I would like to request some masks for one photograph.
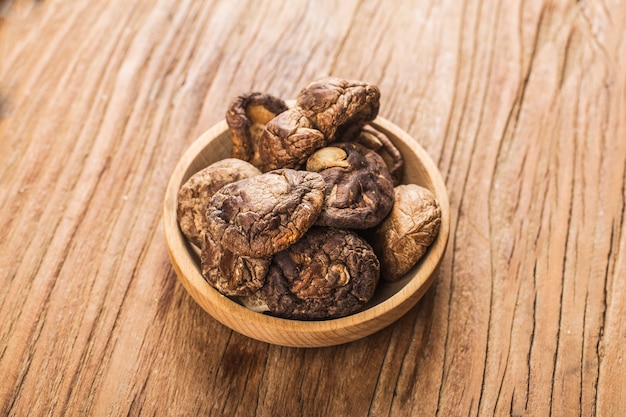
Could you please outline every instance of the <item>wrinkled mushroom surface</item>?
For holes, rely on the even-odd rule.
[[[269,309],[274,314],[282,318],[305,319],[338,318],[353,313],[365,304],[373,295],[379,278],[380,266],[372,248],[365,240],[352,231],[331,228],[313,227],[298,242],[274,256],[263,289]]]
[[[394,186],[398,185],[402,182],[402,178],[404,173],[404,159],[401,153],[385,133],[375,128],[369,124],[363,125],[363,127],[360,135],[354,140],[357,142],[375,151],[382,156],[388,167]]]
[[[301,110],[296,107],[283,112],[267,123],[259,139],[259,153],[265,170],[272,170],[280,168],[297,168],[305,162],[309,155],[325,145],[327,141],[323,134],[312,126],[308,118],[304,116]]]
[[[416,185],[401,185],[404,166],[403,156],[382,127],[372,122],[379,112],[380,92],[376,86],[365,82],[329,77],[311,83],[300,91],[294,107],[290,109],[283,100],[263,93],[252,93],[239,96],[230,104],[226,117],[232,142],[232,157],[218,162],[190,178],[179,190],[177,212],[180,228],[190,242],[200,247],[201,272],[207,282],[219,291],[251,310],[291,319],[314,320],[342,317],[358,311],[370,300],[380,279],[396,281],[406,274],[423,256],[439,232],[441,213],[438,203],[430,191]]]
[[[257,167],[262,168],[262,163],[258,149],[258,141],[266,124],[275,117],[288,109],[286,104],[282,99],[263,93],[255,92],[239,96],[231,103],[225,117],[230,132],[233,145],[231,155],[234,158],[238,158],[250,162]]]
[[[408,184],[395,187],[395,202],[390,214],[374,231],[369,240],[380,260],[383,273],[382,278],[388,281],[396,281],[406,274],[422,257],[439,232],[441,220],[441,211],[435,196],[428,190],[415,184]]]
[[[271,261],[271,257],[257,258],[236,255],[216,242],[210,233],[205,233],[201,254],[201,269],[203,277],[207,280],[207,282],[224,295],[233,296],[246,296],[255,293],[263,286],[268,269]]]
[[[374,151],[354,142],[346,143],[333,143],[331,148],[337,149],[332,152],[324,148],[312,155],[309,159],[316,162],[306,164],[309,168],[318,166],[326,167],[318,171],[326,183],[326,190],[323,209],[317,220],[316,225],[341,228],[364,229],[377,225],[389,212],[393,204],[393,182],[387,166],[381,156]],[[319,162],[325,155],[319,156],[322,152],[328,155],[329,160]]]
[[[311,83],[301,90],[296,101],[296,106],[300,107],[304,115],[309,118],[314,127],[321,131],[330,142],[337,139],[348,140],[357,135],[364,123],[375,119],[378,113],[380,104],[380,90],[375,85],[360,81],[342,79],[335,77],[329,77]]]
[[[225,185],[239,180],[261,174],[261,171],[249,163],[236,158],[227,158],[214,163],[193,175],[182,185],[178,192],[177,211],[177,216],[180,228],[184,235],[199,248],[202,246],[203,236],[206,231],[206,209],[213,194]]]
[[[299,239],[314,223],[322,209],[325,185],[323,178],[317,173],[287,169],[279,169],[229,184],[220,189],[211,199],[206,215],[209,229],[219,244],[236,254],[258,258],[271,255],[284,249]]]

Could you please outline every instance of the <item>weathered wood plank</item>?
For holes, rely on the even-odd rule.
[[[214,1],[70,2],[0,1],[0,318],[0,415],[392,415],[618,415],[624,408],[626,321],[626,231],[626,7],[619,2],[499,1],[348,1]],[[377,83],[383,92],[381,114],[414,135],[438,164],[448,185],[453,216],[449,247],[436,283],[416,308],[388,329],[348,345],[308,350],[265,345],[232,332],[205,314],[184,291],[171,268],[162,236],[161,203],[167,180],[181,154],[198,135],[223,117],[228,101],[241,92],[259,90],[292,99],[306,82],[330,74]]]

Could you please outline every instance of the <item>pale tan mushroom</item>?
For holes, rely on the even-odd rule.
[[[381,278],[387,281],[396,281],[406,274],[421,258],[425,253],[438,234],[441,221],[441,211],[435,196],[428,190],[415,184],[408,184],[395,187],[394,191],[395,199],[393,207],[390,213],[384,221],[374,229],[373,235],[368,239],[380,260],[383,273]]]
[[[333,167],[350,168],[350,164],[347,159],[347,152],[339,147],[329,146],[330,147],[321,148],[308,158],[306,165],[306,170],[309,171],[318,172]]]

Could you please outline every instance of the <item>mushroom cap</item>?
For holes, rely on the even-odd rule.
[[[308,157],[318,149],[326,145],[327,141],[323,134],[312,126],[308,118],[296,107],[283,112],[267,123],[259,139],[259,154],[266,171],[282,168],[296,169],[304,163]]]
[[[354,142],[332,143],[333,148],[338,148],[344,151],[347,156],[343,159],[335,159],[335,165],[319,171],[326,183],[326,190],[323,209],[318,218],[316,224],[320,226],[327,226],[340,228],[363,229],[374,227],[386,217],[393,205],[393,182],[386,164],[380,155],[374,151]]]
[[[313,227],[296,243],[273,257],[263,290],[270,311],[279,317],[301,319],[338,318],[353,313],[370,300],[374,293],[380,275],[380,264],[370,245],[353,231],[322,227]]]
[[[321,131],[330,142],[340,138],[345,141],[357,135],[364,123],[374,120],[378,114],[380,103],[380,91],[377,86],[365,82],[354,80],[347,80],[335,77],[327,77],[311,83],[301,90],[295,104],[302,109],[303,114],[309,118],[314,127]]]
[[[247,296],[256,292],[263,286],[268,269],[271,261],[271,257],[254,258],[236,255],[216,242],[211,233],[206,233],[201,251],[201,272],[206,281],[221,293],[230,296]]]
[[[398,149],[384,132],[369,124],[364,125],[360,134],[355,139],[355,141],[369,148],[374,150],[383,157],[389,169],[390,174],[393,180],[394,186],[398,185],[402,182],[402,178],[404,173],[404,157]]]
[[[421,258],[425,253],[438,234],[441,222],[441,212],[438,202],[433,194],[428,190],[415,184],[398,185],[394,190],[395,198],[394,206],[389,215],[379,226],[375,228],[369,240],[380,260],[382,269],[384,272],[382,278],[388,281],[396,281],[406,274]]]
[[[184,235],[194,244],[200,248],[207,228],[205,214],[209,202],[214,193],[227,184],[246,178],[261,174],[261,171],[246,161],[233,158],[227,158],[214,163],[191,176],[179,189],[177,204],[177,216],[180,228]]]
[[[325,186],[323,178],[317,173],[287,169],[279,169],[226,185],[213,196],[207,209],[206,215],[209,229],[219,244],[238,255],[258,258],[271,255],[285,249],[299,239],[314,223],[322,209]]]
[[[241,95],[232,101],[225,116],[229,129],[233,146],[231,153],[232,157],[251,162],[255,166],[259,168],[263,166],[259,153],[258,146],[258,142],[265,125],[277,115],[287,110],[288,108],[285,102],[281,99],[268,94],[257,92],[253,92],[247,94]]]

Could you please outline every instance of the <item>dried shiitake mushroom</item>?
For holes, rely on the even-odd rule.
[[[348,140],[357,135],[364,124],[375,119],[379,111],[380,99],[380,90],[375,85],[360,81],[342,79],[335,77],[329,77],[311,83],[301,90],[296,101],[296,106],[301,108],[305,116],[309,118],[313,126],[322,132],[329,142],[339,139]]]
[[[206,231],[206,222],[205,213],[207,205],[214,193],[227,184],[239,180],[261,174],[261,171],[249,163],[236,158],[228,158],[216,162],[191,176],[182,186],[178,192],[177,211],[177,216],[180,228],[184,235],[194,244],[198,247],[202,247],[203,236]]]
[[[259,139],[259,154],[265,170],[271,170],[281,168],[289,168],[296,169],[304,163],[309,155],[325,145],[327,141],[323,134],[312,126],[308,118],[303,115],[301,109],[296,107],[283,112],[267,123]]]
[[[215,288],[222,294],[232,296],[245,296],[250,295],[256,292],[263,286],[268,269],[271,261],[271,257],[254,258],[236,255],[216,242],[211,233],[206,233],[201,251],[201,269],[203,277]]]
[[[380,260],[383,272],[382,279],[389,281],[396,281],[406,274],[419,260],[424,254],[439,232],[441,220],[441,210],[435,197],[429,190],[415,184],[398,185],[394,190],[395,202],[390,214],[380,225],[375,228],[371,238],[368,238]]]
[[[256,92],[237,97],[230,105],[225,118],[230,130],[233,145],[231,155],[234,158],[238,158],[250,162],[255,166],[261,168],[262,163],[258,150],[258,140],[266,124],[275,117],[289,108],[283,100],[270,95]]]
[[[295,107],[279,114],[267,123],[259,138],[257,146],[260,163],[254,165],[261,166],[264,171],[282,168],[298,169],[314,151],[338,139],[349,140],[357,135],[365,123],[374,119],[378,113],[380,93],[377,87],[360,81],[351,81],[330,77],[311,83],[299,93]]]
[[[324,198],[325,183],[321,175],[311,172],[288,169],[279,169],[226,185],[214,194],[208,206],[206,216],[209,230],[221,246],[238,255],[258,258],[271,255],[285,249],[299,239],[313,224],[321,211]]]
[[[390,174],[393,180],[394,186],[401,183],[404,171],[404,159],[400,151],[392,142],[385,133],[375,128],[369,124],[364,125],[360,134],[355,141],[369,148],[374,150],[382,156],[388,166]]]
[[[352,231],[330,228],[312,227],[302,238],[287,249],[274,255],[263,289],[268,307],[273,314],[283,318],[306,319],[337,318],[353,313],[363,306],[373,295],[379,279],[380,264],[371,247],[365,240]]]
[[[354,142],[343,143],[333,143],[330,149],[323,148],[312,155],[307,163],[307,169],[318,172],[323,177],[326,184],[326,190],[323,209],[318,218],[316,224],[320,226],[330,226],[339,228],[364,229],[375,227],[389,212],[393,204],[393,182],[386,164],[380,155],[374,151]]]

